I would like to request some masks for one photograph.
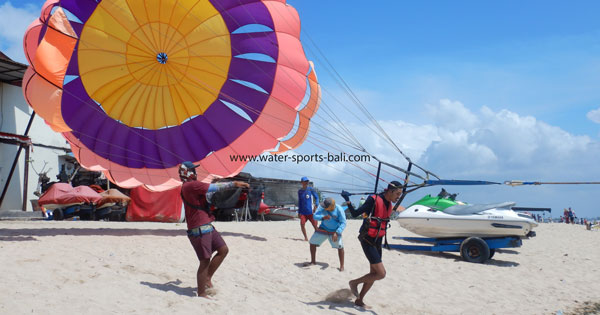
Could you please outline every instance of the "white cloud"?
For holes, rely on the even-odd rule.
[[[10,1],[8,1],[0,5],[0,49],[8,56],[12,59],[19,62],[26,63],[22,43],[24,34],[27,28],[39,15],[40,8],[32,5],[27,5],[21,8],[14,7]]]
[[[600,124],[600,108],[597,109],[593,110],[592,110],[588,112],[586,116],[587,116],[588,119],[596,123]]]
[[[474,128],[479,122],[478,118],[472,113],[460,102],[453,102],[447,99],[443,99],[435,106],[429,104],[425,105],[427,114],[432,118],[436,126],[453,131]]]
[[[484,106],[477,115],[471,113],[459,103],[453,102],[454,106],[464,112],[462,116],[471,117],[471,123],[462,127],[454,126],[452,130],[447,130],[443,125],[438,128],[439,142],[432,142],[421,160],[431,168],[450,170],[453,175],[491,175],[499,177],[519,174],[536,178],[556,178],[560,176],[573,177],[573,170],[580,170],[582,176],[585,172],[579,166],[586,166],[597,170],[592,157],[600,154],[598,143],[586,136],[573,135],[559,128],[540,121],[530,116],[522,116],[507,110],[495,112]],[[440,103],[439,108],[449,110],[448,102]]]

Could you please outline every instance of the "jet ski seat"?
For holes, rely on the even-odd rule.
[[[487,210],[496,208],[497,209],[509,209],[517,203],[513,202],[501,202],[503,203],[483,204],[473,204],[461,205],[459,204],[451,206],[442,211],[445,213],[455,215],[468,215],[478,213]]]

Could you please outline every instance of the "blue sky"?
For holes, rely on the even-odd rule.
[[[454,99],[470,105],[485,105],[493,109],[512,109],[524,115],[532,115],[573,132],[598,136],[598,125],[586,119],[585,112],[598,108],[599,97],[595,90],[600,82],[600,25],[594,15],[600,4],[592,2],[578,2],[577,6],[558,1],[513,1],[491,2],[466,1],[456,2],[386,2],[385,6],[374,6],[364,1],[351,1],[342,7],[335,1],[297,1],[291,2],[300,12],[304,28],[327,54],[335,57],[336,68],[343,69],[345,79],[359,82],[366,75],[370,79],[361,83],[360,88],[384,91],[391,96],[384,101],[401,103],[404,110],[417,113],[421,104],[436,101],[442,98]]]
[[[308,58],[314,61],[324,93],[323,106],[335,110],[371,153],[402,165],[403,159],[347,112],[356,110],[338,86],[316,49],[323,53],[368,109],[408,156],[442,177],[501,181],[515,179],[543,181],[600,181],[600,138],[600,21],[597,17],[600,7],[598,1],[499,1],[493,2],[471,1],[385,1],[379,2],[349,1],[288,0],[299,11],[303,29],[302,38]],[[600,190],[599,186],[561,186],[499,187],[452,187],[467,202],[497,202],[511,200],[523,206],[552,207],[554,217],[565,207],[573,206],[580,216],[600,216],[600,210],[595,199]],[[24,61],[19,54],[23,31],[37,13],[43,1],[0,1],[0,50],[17,60]],[[317,186],[331,187],[337,184],[319,177],[355,185],[358,177],[373,181],[365,173],[349,165],[281,165],[288,173],[258,165],[250,165],[246,170],[258,176],[293,178],[301,174],[312,176]],[[314,121],[314,131],[329,123],[321,111]],[[322,150],[307,142],[296,153],[313,153]],[[420,198],[423,193],[437,193],[437,187],[408,195],[407,202]],[[332,166],[343,171],[332,171]]]

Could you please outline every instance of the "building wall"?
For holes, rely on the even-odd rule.
[[[0,131],[8,133],[23,135],[25,131],[33,110],[29,107],[24,98],[21,87],[0,83]],[[64,155],[65,151],[32,146],[30,153],[27,200],[38,199],[33,193],[36,189],[38,181],[38,173],[43,170],[46,162],[45,170],[51,169],[48,173],[51,181],[55,181],[59,170],[59,156]],[[5,198],[1,206],[0,210],[13,210],[22,208],[25,159],[25,150],[22,150]],[[70,148],[61,134],[53,131],[45,123],[41,117],[36,115],[29,133],[31,139],[33,143],[48,145],[64,148]],[[6,183],[10,170],[19,146],[9,144],[0,143],[0,194]],[[31,202],[27,201],[27,211],[33,211]]]

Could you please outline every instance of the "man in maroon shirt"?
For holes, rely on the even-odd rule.
[[[195,251],[200,263],[197,273],[198,296],[207,297],[205,289],[213,287],[212,277],[228,253],[228,247],[218,231],[214,227],[211,223],[216,219],[211,212],[207,198],[207,194],[234,187],[249,188],[248,183],[238,181],[223,183],[209,184],[198,181],[195,169],[198,165],[194,165],[192,162],[186,161],[180,165],[179,174],[183,184],[181,188],[181,194],[185,208],[185,215],[188,228],[188,237]],[[213,257],[212,256],[215,251],[218,253]]]

